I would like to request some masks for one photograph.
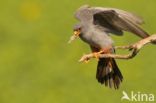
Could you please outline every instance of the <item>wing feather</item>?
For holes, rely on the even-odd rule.
[[[142,38],[145,38],[149,36],[147,32],[142,29],[139,25],[144,22],[136,16],[135,16],[132,14],[122,10],[114,9],[107,9],[109,8],[104,9],[100,8],[101,9],[93,9],[97,11],[93,14],[93,22],[97,25],[99,25],[103,27],[104,28],[110,28],[110,30],[120,31],[121,33],[122,29],[124,31],[128,31],[133,33]]]

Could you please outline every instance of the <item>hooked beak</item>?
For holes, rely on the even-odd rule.
[[[69,41],[67,42],[70,43],[75,40],[75,39],[79,37],[80,33],[81,33],[80,30],[75,30],[73,35],[71,36]]]

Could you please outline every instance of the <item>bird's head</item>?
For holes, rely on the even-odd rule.
[[[89,8],[92,7],[88,5],[84,5],[82,6],[76,10],[75,15],[74,13],[75,18],[81,21],[85,21],[89,19],[90,19],[91,16],[90,16],[92,13],[91,14]]]
[[[67,42],[70,43],[74,40],[79,37],[80,34],[81,36],[82,32],[82,25],[80,24],[78,24],[74,26],[73,29],[73,35],[71,36],[69,41]]]

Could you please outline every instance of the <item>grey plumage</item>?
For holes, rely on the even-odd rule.
[[[139,17],[131,13],[121,10],[113,8],[92,7],[91,7],[87,5],[85,5],[81,7],[76,11],[75,16],[80,22],[80,23],[75,26],[74,29],[74,30],[79,29],[81,30],[81,34],[79,35],[82,40],[89,44],[92,49],[92,52],[97,52],[101,50],[109,48],[110,50],[109,49],[108,53],[114,53],[113,42],[113,41],[109,35],[109,34],[122,35],[124,31],[127,31],[137,35],[138,36],[142,38],[145,38],[149,36],[147,32],[143,30],[140,26],[143,22],[143,20]],[[123,77],[114,59],[113,58],[109,58],[105,59],[106,58],[102,58],[98,60],[97,73],[96,77],[97,79],[100,83],[110,87],[114,84],[114,88],[117,89],[123,79]]]
[[[94,26],[98,31],[98,29],[107,33],[117,34],[122,35],[124,30],[125,31],[132,32],[134,34],[138,35],[140,37],[144,38],[149,36],[148,33],[138,26],[141,25],[143,22],[143,20],[139,17],[134,14],[121,10],[113,8],[109,8],[95,7],[90,7],[87,5],[85,5],[81,7],[76,11],[75,16],[77,19],[81,21],[81,25],[85,27],[90,27]]]

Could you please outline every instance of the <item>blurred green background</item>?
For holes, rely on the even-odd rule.
[[[78,40],[69,45],[67,42],[72,33],[73,24],[78,23],[73,16],[75,10],[82,5],[87,4],[94,6],[111,7],[118,8],[133,12],[143,17],[146,23],[142,27],[151,34],[156,33],[156,0],[91,0],[61,0],[63,1],[55,0],[0,0],[0,103],[101,103],[128,102],[126,101],[121,101],[122,92],[123,90],[129,93],[131,91],[156,94],[156,79],[155,75],[156,69],[156,61],[154,60],[156,56],[156,46],[151,44],[144,47],[138,55],[134,59],[128,60],[117,60],[119,66],[124,76],[124,80],[119,90],[109,89],[98,83],[95,78],[97,60],[91,60],[88,64],[78,63],[78,59],[85,53],[90,53],[90,48],[80,40]],[[125,33],[124,37],[117,37],[113,36],[116,45],[125,45],[139,40],[139,38],[129,33]],[[117,53],[126,53],[121,51]]]

